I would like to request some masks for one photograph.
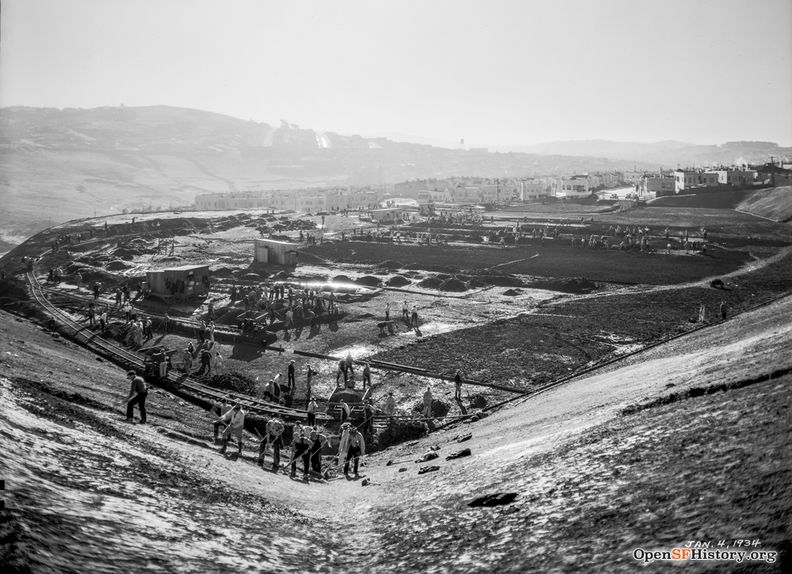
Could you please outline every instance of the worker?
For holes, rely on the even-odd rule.
[[[461,371],[457,369],[455,376],[455,400],[461,401],[462,379]]]
[[[364,366],[363,373],[363,389],[365,390],[367,386],[371,387],[371,378],[370,363],[366,362]]]
[[[384,405],[383,411],[388,417],[392,417],[395,413],[396,405],[395,400],[393,396],[393,391],[389,392]]]
[[[354,374],[353,361],[351,354],[352,353],[348,353],[345,359],[347,371],[351,374]]]
[[[295,361],[291,359],[287,368],[287,383],[289,387],[289,391],[292,393],[296,385],[295,380]]]
[[[293,438],[291,446],[292,451],[291,455],[290,472],[290,477],[294,478],[296,474],[296,467],[298,458],[302,458],[303,464],[303,480],[308,481],[309,462],[311,442],[306,434],[305,430],[300,424],[295,424],[293,430]]]
[[[243,432],[245,416],[245,411],[241,409],[241,403],[236,403],[228,412],[221,416],[217,422],[226,423],[227,425],[223,433],[223,445],[220,451],[221,454],[225,454],[229,440],[234,436],[238,442],[238,454],[241,454],[243,443]]]
[[[404,322],[409,324],[409,310],[407,300],[404,300],[402,308],[402,318]]]
[[[213,436],[215,443],[217,442],[220,428],[223,424],[222,417],[230,411],[232,407],[228,399],[228,396],[223,396],[219,402],[214,405],[212,410],[220,417],[213,424]]]
[[[316,413],[318,406],[316,399],[313,397],[311,397],[307,406],[307,420],[308,426],[314,426],[316,423]]]
[[[355,478],[358,478],[359,457],[365,453],[365,442],[361,433],[349,423],[344,423],[348,425],[344,430],[344,425],[342,425],[342,432],[341,441],[339,447],[339,464],[343,457],[344,463],[344,475],[349,479],[349,461],[353,460],[353,467]]]
[[[185,348],[183,354],[183,369],[184,373],[188,375],[191,373],[192,363],[192,355],[189,349]]]
[[[325,445],[329,443],[328,438],[315,427],[313,427],[309,434],[310,445],[309,452],[311,470],[315,473],[321,476],[321,453]]]
[[[126,400],[126,422],[133,422],[133,413],[134,405],[137,404],[140,416],[140,423],[146,424],[146,414],[145,403],[148,392],[148,389],[144,379],[137,375],[135,371],[131,370],[127,372],[127,377],[131,384],[129,394]]]
[[[211,352],[207,349],[203,349],[200,354],[201,365],[199,369],[196,374],[199,375],[207,374],[211,373],[211,364],[212,356]]]
[[[282,435],[285,429],[283,422],[279,418],[275,417],[267,422],[265,429],[265,436],[260,445],[258,460],[258,465],[263,465],[265,457],[266,446],[271,446],[273,453],[273,464],[271,470],[277,472],[280,462],[280,450],[282,446]]]
[[[424,402],[423,414],[424,418],[431,418],[432,412],[432,405],[433,399],[430,387],[427,386],[427,388],[423,396],[423,404]]]

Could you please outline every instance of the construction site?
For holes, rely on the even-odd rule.
[[[34,236],[2,258],[4,327],[0,392],[9,409],[0,435],[8,444],[8,474],[31,472],[31,485],[54,485],[47,512],[20,490],[13,496],[24,513],[4,523],[4,559],[20,570],[48,564],[48,557],[24,551],[31,529],[57,511],[67,532],[79,524],[56,500],[102,466],[73,511],[96,517],[94,532],[66,554],[102,569],[101,537],[119,531],[110,513],[125,515],[143,532],[167,529],[178,542],[179,551],[140,542],[119,560],[131,566],[141,552],[154,567],[198,572],[246,554],[253,568],[397,572],[449,550],[474,570],[495,557],[498,571],[519,571],[526,560],[541,564],[557,559],[546,541],[597,568],[606,566],[606,540],[618,539],[639,521],[658,533],[670,518],[649,498],[634,507],[626,501],[649,494],[643,476],[673,472],[672,447],[658,442],[678,424],[682,432],[668,441],[696,441],[731,482],[744,464],[763,464],[749,502],[719,490],[719,515],[703,519],[704,505],[687,491],[665,495],[682,498],[691,516],[664,532],[668,543],[723,534],[703,525],[692,531],[683,524],[725,524],[749,504],[775,526],[768,532],[744,524],[745,537],[758,537],[778,551],[788,538],[784,520],[792,499],[789,457],[767,460],[788,434],[789,310],[792,281],[792,233],[788,224],[723,207],[638,206],[630,210],[571,204],[496,215],[466,224],[448,224],[428,218],[386,227],[353,212],[325,216],[261,211],[135,214],[71,221]],[[261,470],[259,446],[273,417],[286,423],[285,444],[297,428],[313,423],[328,439],[322,450],[322,471],[297,484],[288,478],[289,450],[274,474]],[[211,428],[223,405],[235,403],[246,412],[243,443],[221,457]],[[128,369],[142,375],[150,387],[148,424],[122,425]],[[343,476],[337,454],[344,421],[363,431],[366,446],[359,474]],[[610,519],[592,547],[552,526],[561,519],[577,532],[602,524],[603,501],[619,495],[623,525]],[[727,410],[726,403],[747,401],[756,412],[776,408],[772,432],[759,449],[758,417]],[[745,435],[740,452],[714,453],[715,437],[729,426]],[[353,550],[339,533],[338,512],[353,520],[362,543]],[[458,532],[453,548],[432,544],[434,528]],[[516,553],[513,543],[518,530],[502,530],[511,523],[533,525]],[[125,490],[143,486],[160,501],[151,507]],[[243,528],[255,516],[271,516],[274,527]],[[204,514],[184,506],[189,496],[205,501]],[[136,322],[150,323],[151,335],[135,340]],[[634,562],[618,559],[612,570],[629,571]],[[198,370],[204,347],[213,358]],[[317,400],[317,412],[308,413],[309,398]],[[688,490],[699,488],[692,469]],[[637,451],[652,448],[651,460]],[[398,558],[409,545],[410,559]]]

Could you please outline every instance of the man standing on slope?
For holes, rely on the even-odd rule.
[[[133,422],[133,409],[135,404],[138,405],[140,416],[140,423],[146,423],[146,414],[145,403],[148,391],[147,386],[143,378],[136,375],[135,371],[131,370],[127,372],[127,377],[131,383],[129,395],[126,402],[127,406],[126,411],[126,422]]]

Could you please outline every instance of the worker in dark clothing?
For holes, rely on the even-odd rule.
[[[294,425],[291,460],[290,469],[291,467],[290,475],[293,479],[296,474],[296,467],[298,458],[302,458],[303,464],[303,480],[308,480],[309,462],[311,442],[306,435],[302,426],[298,424]]]
[[[457,369],[455,376],[455,400],[460,401],[461,399],[462,380],[461,371]]]
[[[346,383],[348,379],[347,364],[343,359],[339,361],[337,374],[336,381],[337,386],[342,373],[344,378],[344,383]]]
[[[211,361],[212,357],[211,352],[207,349],[203,349],[200,354],[201,365],[199,369],[196,374],[198,375],[209,374],[211,371]]]
[[[323,447],[329,442],[326,436],[318,431],[318,429],[313,428],[309,435],[310,444],[309,453],[311,470],[321,476],[321,455]]]
[[[126,421],[133,422],[133,409],[135,404],[139,405],[140,423],[146,423],[146,414],[145,403],[148,391],[147,386],[143,378],[136,375],[135,371],[131,370],[127,372],[127,377],[131,384],[129,395],[127,398]]]
[[[295,360],[290,360],[287,370],[287,384],[289,388],[289,392],[292,393],[296,385],[295,380]]]
[[[371,386],[371,379],[370,364],[366,362],[363,371],[363,389],[365,390],[367,386]]]

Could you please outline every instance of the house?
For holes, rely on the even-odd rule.
[[[403,222],[405,211],[404,209],[397,207],[387,207],[389,208],[372,209],[367,212],[372,222],[379,224],[394,224]]]
[[[208,265],[186,265],[177,267],[147,271],[147,282],[151,295],[167,300],[184,300],[194,297],[204,297],[208,294],[210,285],[210,274]]]
[[[715,172],[706,172],[694,170],[686,170],[678,169],[674,171],[675,189],[675,193],[679,193],[685,191],[698,188],[719,187],[718,174]]]
[[[590,196],[591,194],[588,175],[585,174],[581,175],[575,175],[570,178],[566,178],[562,177],[557,179],[553,182],[553,189],[555,197],[564,198],[581,198]]]
[[[296,267],[297,263],[298,249],[298,244],[290,242],[270,239],[254,239],[254,261],[258,263],[262,263],[270,265],[278,265],[290,267]]]
[[[665,196],[674,195],[675,191],[675,178],[672,176],[650,176],[646,175],[641,182],[641,194],[653,194],[658,197]]]

